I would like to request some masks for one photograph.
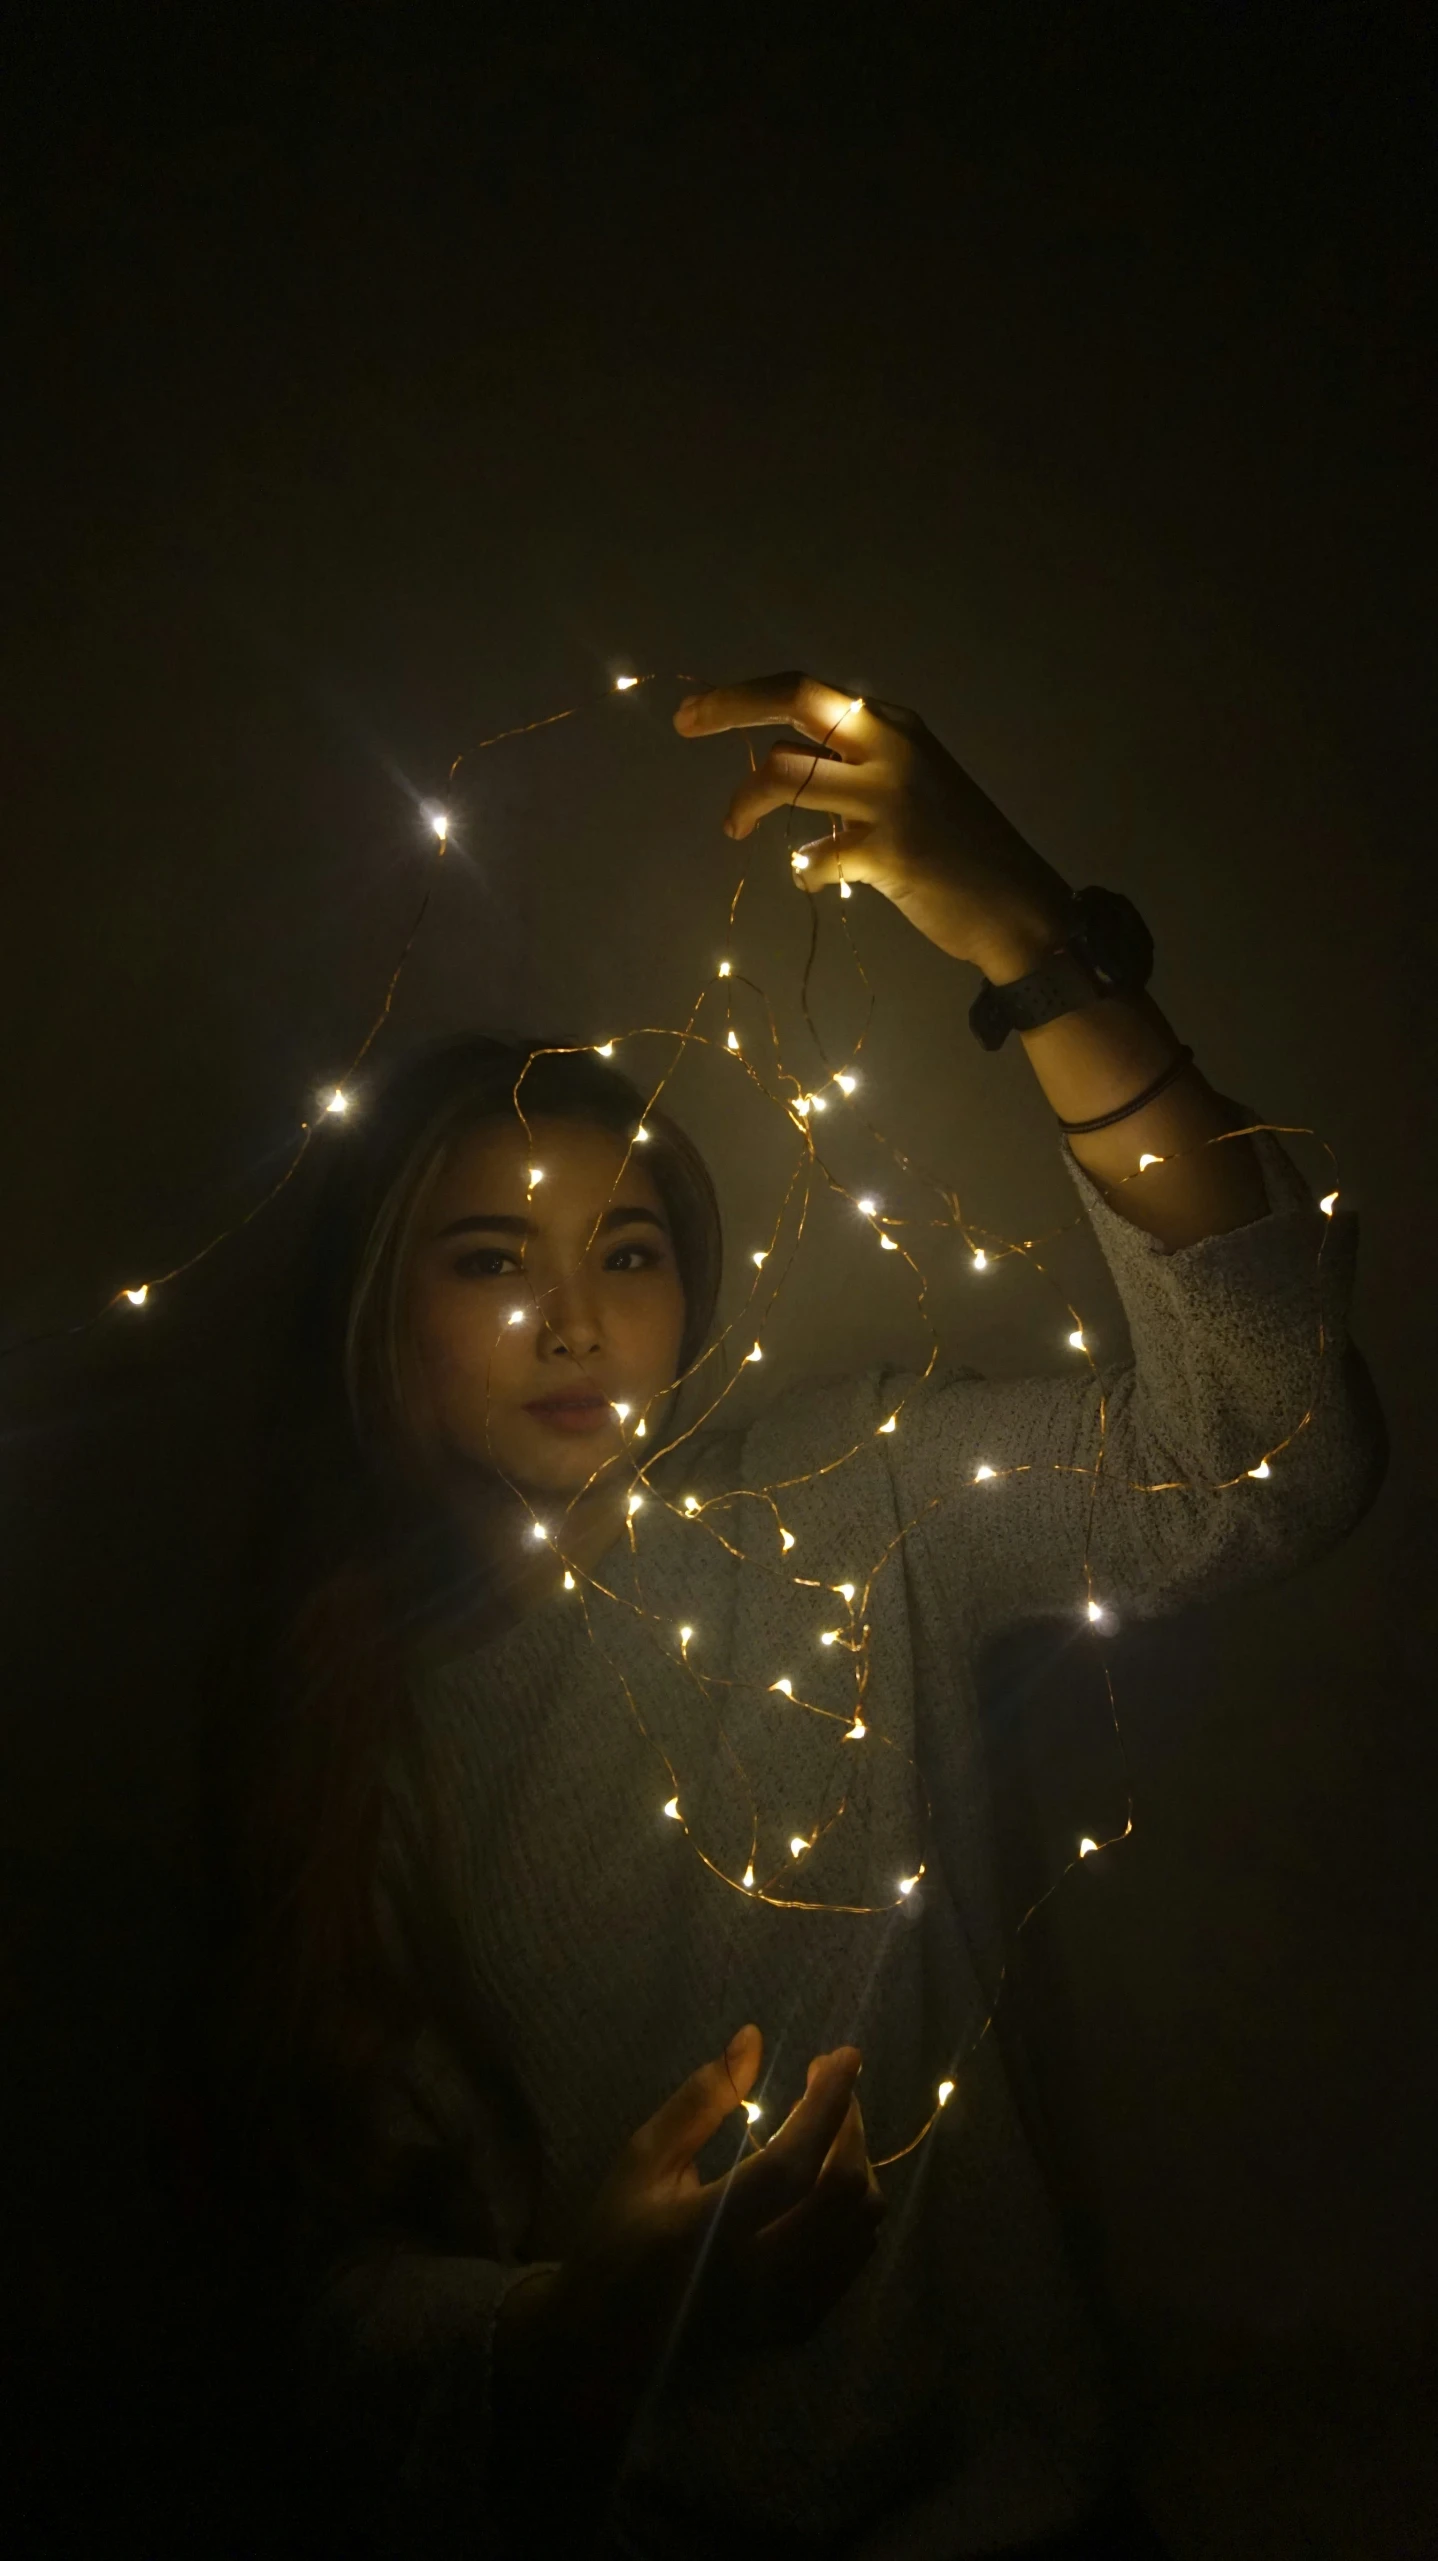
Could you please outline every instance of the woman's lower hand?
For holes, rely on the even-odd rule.
[[[619,2432],[663,2355],[691,2365],[768,2346],[798,2344],[812,2333],[872,2257],[886,2205],[869,2164],[854,2084],[862,2059],[854,2046],[814,2059],[804,2096],[765,2146],[707,2185],[698,2178],[697,2154],[753,2088],[763,2037],[752,2027],[718,2060],[705,2064],[629,2139],[600,2190],[575,2250],[557,2273],[514,2289],[507,2303],[529,2399],[564,2398],[599,2434]]]
[[[830,812],[834,832],[799,849],[796,883],[811,892],[840,883],[864,883],[888,898],[928,940],[999,979],[1020,975],[1060,941],[1068,883],[1029,846],[913,712],[855,697],[804,674],[790,672],[689,696],[674,715],[675,727],[687,738],[767,725],[788,726],[807,744],[779,743],[734,792],[725,831],[740,840],[776,808]]]

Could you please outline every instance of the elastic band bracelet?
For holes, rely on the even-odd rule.
[[[1063,1134],[1087,1134],[1112,1125],[1139,1111],[1167,1088],[1193,1060],[1192,1047],[1185,1045],[1175,1060],[1152,1084],[1133,1101],[1109,1113],[1082,1123],[1058,1123]]]

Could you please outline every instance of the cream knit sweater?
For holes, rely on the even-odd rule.
[[[931,2114],[941,2078],[957,2085],[928,2138],[883,2179],[890,2206],[874,2261],[810,2344],[753,2356],[700,2387],[669,2377],[630,2444],[613,2511],[619,2548],[652,2556],[848,2553],[857,2561],[951,2561],[1059,2530],[1091,2504],[1111,2465],[1111,2385],[993,2034],[976,2046],[1003,1956],[972,1663],[985,1640],[1018,1621],[1069,1617],[1088,1645],[1086,1534],[1094,1594],[1120,1618],[1154,1616],[1312,1566],[1352,1530],[1382,1481],[1387,1441],[1369,1376],[1346,1340],[1357,1222],[1323,1214],[1283,1148],[1260,1137],[1269,1213],[1252,1225],[1170,1253],[1111,1209],[1060,1143],[1129,1318],[1132,1363],[1006,1382],[952,1369],[923,1384],[884,1368],[790,1394],[748,1431],[689,1444],[660,1467],[632,1530],[597,1570],[612,1599],[559,1595],[498,1643],[420,1678],[425,1731],[461,1811],[468,1869],[458,1921],[477,2006],[509,2058],[542,2136],[542,2192],[528,2197],[492,2128],[460,2126],[505,2232],[503,2260],[364,2246],[317,2287],[296,2340],[296,2395],[317,2456],[338,2466],[385,2553],[503,2553],[490,2507],[489,2357],[496,2306],[526,2264],[563,2259],[594,2190],[628,2134],[748,2018],[766,2037],[759,2097],[772,2128],[801,2093],[809,2057],[848,2040],[863,2047],[862,2101],[871,2156],[899,2151]],[[818,1641],[885,1557],[870,1594],[871,1663],[862,1742],[843,1739],[854,1714],[854,1655]],[[869,1913],[772,1909],[738,1887],[751,1857],[761,1887]],[[1246,1474],[1313,1405],[1312,1421],[1260,1481]],[[717,2176],[743,2140],[732,2119],[700,2161]],[[1100,1393],[1107,1392],[1107,1451],[1090,1519]],[[442,2095],[443,2056],[424,2049],[411,2072]],[[796,1863],[790,1838],[820,1836]]]

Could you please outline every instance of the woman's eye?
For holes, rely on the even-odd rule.
[[[457,1260],[454,1267],[456,1274],[462,1277],[493,1277],[510,1276],[520,1269],[518,1259],[513,1253],[501,1248],[472,1249]]]
[[[631,1271],[654,1267],[661,1259],[659,1251],[654,1247],[638,1244],[633,1244],[617,1248],[606,1261],[606,1269]]]

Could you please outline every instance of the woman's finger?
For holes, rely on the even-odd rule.
[[[747,2158],[705,2192],[722,2212],[730,2239],[739,2239],[760,2229],[808,2196],[844,2123],[859,2062],[858,2050],[850,2046],[829,2056],[788,2118],[760,2152]]]
[[[829,810],[846,819],[872,820],[875,778],[867,768],[848,765],[829,757],[818,757],[800,748],[773,749],[755,773],[745,779],[732,796],[725,824],[725,832],[738,839],[745,838],[765,815],[784,806]]]
[[[795,848],[790,856],[796,885],[810,892],[836,885],[844,895],[850,885],[867,883],[872,875],[869,848],[873,831],[868,821],[849,822],[829,836]]]
[[[864,733],[874,725],[865,720],[862,699],[795,670],[701,693],[686,699],[674,714],[674,726],[687,736],[700,736],[763,725],[790,725],[817,744],[833,744],[844,756],[863,752]]]

